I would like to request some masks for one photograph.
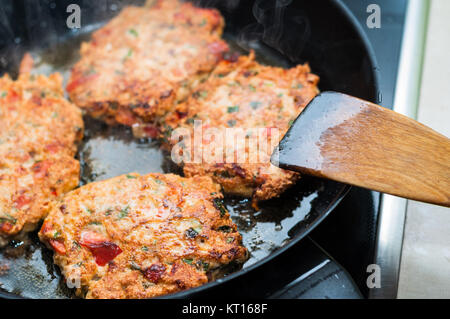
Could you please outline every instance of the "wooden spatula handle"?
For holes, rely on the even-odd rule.
[[[301,114],[280,144],[279,159],[281,167],[298,170],[310,174],[402,197],[450,207],[450,139],[409,118],[372,103],[343,94],[332,92],[325,92],[315,98]]]

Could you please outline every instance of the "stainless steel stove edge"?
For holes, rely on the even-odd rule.
[[[409,0],[407,10],[400,58],[400,62],[396,85],[393,110],[409,117],[416,119],[421,80],[423,59],[429,8],[429,0]],[[397,296],[405,220],[408,200],[382,193],[378,224],[378,230],[375,257],[375,262],[380,268],[380,277],[381,287],[370,289],[369,298],[379,299],[384,298],[396,298]]]

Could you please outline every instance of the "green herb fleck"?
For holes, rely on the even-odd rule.
[[[129,33],[134,36],[137,37],[138,37],[138,32],[134,29],[129,29]]]
[[[220,212],[220,216],[223,217],[227,212],[224,206],[222,199],[218,198],[214,198],[213,203],[217,210],[218,209]]]
[[[81,246],[77,241],[73,241],[73,247],[75,247],[77,249],[81,248]]]
[[[59,238],[61,235],[62,234],[58,231],[55,231],[53,235],[53,238]]]
[[[229,233],[233,230],[232,229],[230,226],[225,225],[223,226],[218,227],[218,231],[220,231],[225,233]]]
[[[230,178],[235,177],[229,173],[229,172],[225,170],[225,171],[214,172],[214,176],[217,176],[225,178]]]
[[[239,106],[237,105],[233,105],[235,106],[230,106],[227,108],[227,112],[230,113],[238,112],[239,110]]]
[[[146,252],[149,251],[149,250],[147,246],[143,246],[142,245],[141,250]]]
[[[234,127],[236,124],[236,120],[232,119],[230,120],[228,120],[227,123],[229,127]]]
[[[227,243],[232,243],[234,240],[234,238],[232,237],[228,237],[227,239]]]
[[[250,105],[254,110],[259,108],[260,107],[262,103],[258,101],[254,101],[250,102]]]
[[[133,55],[133,51],[132,49],[128,49],[127,55],[122,59],[122,62],[124,62],[128,59]]]
[[[138,265],[133,261],[130,262],[130,267],[132,270],[136,270],[140,271],[142,270],[140,266]]]
[[[208,271],[209,267],[209,263],[205,262],[202,260],[198,260],[197,262],[196,260],[195,267],[199,270]]]
[[[127,206],[121,210],[118,216],[119,219],[121,219],[127,216],[128,216],[129,208],[129,206]]]
[[[188,264],[192,264],[193,260],[194,259],[189,258],[185,258],[181,260],[184,260],[182,261]]]
[[[7,222],[11,224],[15,225],[17,221],[17,219],[10,215],[6,213],[2,216],[0,216],[0,224]]]
[[[131,175],[128,174],[125,176],[129,179],[135,179],[138,177]]]
[[[209,93],[205,90],[201,90],[203,91],[197,91],[192,94],[193,98],[198,99],[203,99],[207,98],[208,94]]]

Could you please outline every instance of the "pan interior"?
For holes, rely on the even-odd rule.
[[[261,260],[290,241],[294,237],[303,232],[316,221],[322,210],[315,207],[325,188],[325,182],[317,179],[304,178],[279,198],[261,203],[258,212],[253,209],[249,200],[227,196],[224,201],[243,238],[244,245],[249,249],[251,256],[243,267],[247,267]],[[143,174],[155,172],[180,174],[180,169],[173,164],[167,154],[161,151],[158,143],[151,140],[133,138],[130,128],[121,126],[109,127],[98,121],[85,117],[86,132],[77,155],[82,164],[81,185],[94,181],[101,180],[125,173],[136,172]],[[38,298],[69,298],[74,296],[65,286],[58,268],[52,264],[52,253],[39,242],[35,232],[18,241],[12,242],[7,248],[0,251],[0,289],[25,297]],[[55,72],[61,72],[67,81],[71,66],[78,58],[78,49],[81,42],[87,40],[91,31],[100,25],[92,25],[84,28],[76,37],[72,36],[46,50],[31,51],[36,63],[35,73],[49,74]],[[279,66],[290,66],[289,61],[285,60],[279,55],[272,52],[257,43],[237,41],[231,32],[224,35],[234,51],[244,54],[250,48],[254,49],[260,63]]]

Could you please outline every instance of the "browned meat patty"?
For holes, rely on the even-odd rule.
[[[133,127],[136,135],[146,135],[155,136],[157,132],[153,125],[142,125],[142,123],[151,123],[172,110],[176,103],[186,98],[190,91],[203,80],[222,58],[222,53],[228,50],[227,44],[220,38],[225,21],[217,10],[198,8],[188,2],[184,3],[176,0],[154,1],[151,7],[127,7],[120,14],[99,30],[94,33],[90,42],[81,44],[81,59],[74,67],[67,87],[71,100],[90,114],[111,124],[119,123]]]
[[[269,199],[278,196],[299,178],[300,174],[277,168],[268,161],[273,149],[308,102],[318,94],[318,76],[312,74],[308,65],[299,65],[290,69],[285,69],[262,65],[256,62],[252,53],[250,56],[241,56],[236,62],[222,61],[207,81],[200,85],[187,101],[179,105],[176,110],[166,118],[165,138],[174,148],[179,141],[172,133],[175,128],[187,128],[191,138],[190,146],[185,144],[178,151],[190,153],[191,161],[183,163],[185,176],[208,175],[223,187],[225,192],[252,198],[256,201]],[[200,143],[194,144],[194,121],[200,121],[203,132],[210,128],[227,129],[227,128],[242,129],[244,143],[238,144],[234,138],[228,138],[225,133],[220,138],[223,143],[223,148],[212,148],[213,155],[218,155],[219,160],[214,161],[204,158],[212,139],[203,135]],[[246,160],[240,163],[236,156],[229,162],[226,155],[233,154],[246,154]],[[200,154],[201,162],[194,162],[195,154]],[[259,146],[258,148],[250,148],[250,141]],[[254,160],[255,150],[260,153],[260,157]],[[266,145],[260,141],[266,140]],[[275,134],[277,129],[279,134]]]
[[[0,245],[5,244],[10,237],[19,233],[33,230],[41,219],[47,215],[49,202],[77,186],[79,181],[79,162],[74,157],[76,150],[76,142],[82,138],[83,132],[83,123],[80,109],[63,98],[62,79],[59,74],[54,74],[49,77],[24,74],[15,82],[7,76],[0,78]]]
[[[215,273],[224,266],[236,263],[243,263],[247,258],[247,251],[241,244],[242,239],[221,201],[220,186],[216,184],[208,177],[183,178],[172,174],[150,174],[143,176],[134,173],[86,185],[69,193],[59,202],[55,202],[40,231],[39,238],[55,251],[54,260],[60,267],[66,279],[75,282],[79,277],[81,286],[75,291],[79,296],[90,298],[147,298],[175,292],[201,285],[213,278]]]

